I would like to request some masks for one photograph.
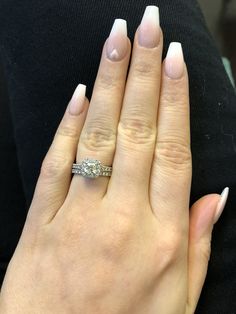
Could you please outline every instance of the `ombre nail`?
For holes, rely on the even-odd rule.
[[[127,36],[127,23],[125,20],[121,19],[116,19],[114,22],[107,44],[107,57],[112,61],[118,61],[122,60],[125,56],[127,52],[128,45]]]
[[[165,61],[165,72],[168,77],[172,79],[178,79],[182,77],[184,70],[184,59],[182,47],[181,43],[176,42],[172,42],[169,47]]]
[[[216,210],[214,220],[214,224],[218,221],[224,209],[228,198],[229,193],[229,189],[227,186],[223,191],[221,195],[221,197]]]
[[[144,13],[138,32],[138,39],[139,45],[148,48],[153,48],[157,46],[160,40],[160,29],[159,12],[159,8],[156,6],[147,6]]]
[[[85,106],[85,102],[86,86],[82,84],[79,84],[75,90],[73,95],[69,104],[69,113],[72,115],[77,115],[81,114],[84,110]]]

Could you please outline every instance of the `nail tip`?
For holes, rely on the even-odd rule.
[[[214,220],[214,224],[218,221],[225,208],[228,198],[229,192],[229,187],[226,187],[221,194],[220,200],[217,207],[216,212],[215,218]]]
[[[181,43],[182,42],[174,41],[169,44],[173,44],[182,46]]]
[[[150,18],[150,16],[152,17],[154,22],[157,22],[158,26],[160,23],[160,19],[159,8],[158,6],[150,5],[148,6],[146,6],[143,16],[142,21],[146,20],[146,18]]]
[[[225,187],[223,190],[223,192],[227,190],[228,192],[229,188],[230,187]]]
[[[77,85],[81,88],[86,88],[88,87],[84,84],[80,83]]]
[[[85,84],[79,83],[76,89],[77,92],[83,94],[87,93],[86,92],[87,86]]]
[[[230,191],[229,187],[227,187],[222,191],[221,196],[222,197],[226,197],[227,198],[229,194],[229,189]]]
[[[123,19],[119,18],[117,18],[116,20],[115,18],[110,34],[111,35],[115,33],[119,33],[121,32],[127,36],[127,21]]]
[[[115,19],[114,23],[119,24],[125,26],[127,25],[127,21],[124,19],[119,18]]]
[[[148,5],[150,6],[146,6],[145,11],[146,12],[151,12],[149,11],[154,12],[156,13],[157,11],[159,15],[159,7],[154,5]]]
[[[175,52],[176,54],[176,51],[179,52],[183,53],[183,48],[181,43],[179,42],[172,42],[169,44],[168,53]]]
[[[158,11],[159,13],[159,7],[154,5],[148,5],[147,7],[146,5],[145,11]]]
[[[184,61],[184,57],[182,44],[179,42],[171,42],[168,48],[168,49],[167,53],[166,58],[170,58],[178,56],[180,59],[181,57],[181,61]]]
[[[83,84],[79,83],[75,89],[75,90],[69,103],[69,113],[72,115],[78,115],[84,111],[84,103],[86,92],[86,90],[87,86]]]

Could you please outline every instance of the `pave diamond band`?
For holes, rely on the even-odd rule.
[[[86,158],[81,163],[77,164],[73,164],[72,169],[72,173],[75,174],[81,175],[84,177],[89,178],[93,178],[91,179],[97,178],[100,176],[104,176],[106,177],[111,176],[112,172],[112,167],[102,165],[100,161],[98,160]]]

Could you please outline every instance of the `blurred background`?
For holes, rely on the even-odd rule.
[[[206,22],[210,31],[212,34],[221,52],[222,56],[226,57],[230,62],[232,70],[232,75],[235,81],[236,77],[236,0],[198,0],[199,3],[205,16]],[[225,65],[228,66],[228,64]]]

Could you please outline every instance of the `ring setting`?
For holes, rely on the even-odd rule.
[[[100,176],[111,176],[112,171],[112,167],[108,166],[105,166],[101,164],[101,161],[95,159],[85,158],[81,163],[77,164],[73,164],[72,171],[72,173],[76,174],[81,175],[86,178],[94,179],[99,177]]]

